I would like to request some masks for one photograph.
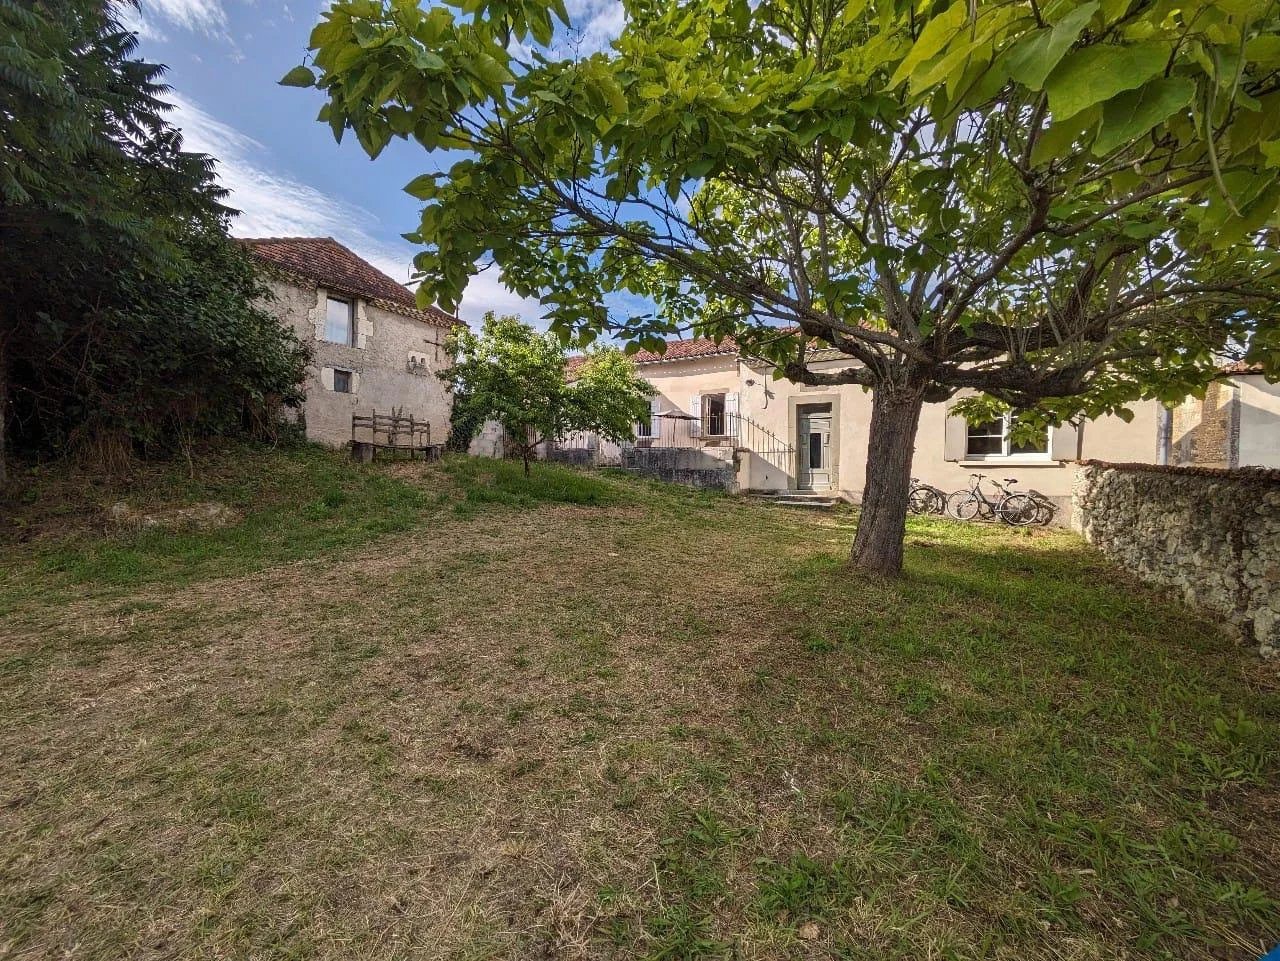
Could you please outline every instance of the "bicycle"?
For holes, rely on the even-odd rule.
[[[1035,523],[1041,526],[1046,526],[1051,523],[1057,512],[1057,505],[1044,495],[1033,489],[1029,489],[1026,494],[1035,502],[1037,511]]]
[[[1012,485],[1017,483],[1017,478],[1004,478],[1004,485],[994,479],[990,482],[1001,492],[997,499],[990,498],[982,488],[983,474],[971,474],[971,486],[966,490],[958,490],[949,495],[946,506],[949,514],[957,519],[966,520],[980,519],[993,522],[998,519],[1012,526],[1026,526],[1036,522],[1042,514],[1041,504],[1026,493],[1011,490]]]
[[[911,487],[909,493],[908,508],[911,513],[919,515],[936,514],[943,514],[946,506],[946,496],[943,491],[929,485],[921,483],[917,478],[911,478]]]

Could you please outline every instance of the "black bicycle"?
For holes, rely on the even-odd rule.
[[[1057,505],[1046,496],[1032,488],[1026,492],[1036,505],[1036,517],[1034,523],[1042,526],[1046,526],[1051,523],[1057,513]]]
[[[911,513],[919,515],[944,514],[946,506],[946,494],[939,489],[922,483],[916,478],[912,478],[909,494],[908,508]]]
[[[961,520],[972,520],[1001,521],[1012,526],[1026,526],[1036,523],[1042,515],[1042,505],[1029,494],[1012,490],[1012,485],[1017,483],[1017,478],[1004,478],[1004,484],[994,480],[990,481],[1000,493],[992,498],[983,490],[982,483],[986,476],[982,474],[972,474],[970,488],[956,491],[947,497],[946,510],[954,517]]]

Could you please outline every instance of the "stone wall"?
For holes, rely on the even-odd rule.
[[[663,481],[699,488],[719,490],[731,493],[737,492],[737,466],[733,448],[629,448],[622,451],[622,468]]]
[[[1236,466],[1238,462],[1239,414],[1236,385],[1229,381],[1218,381],[1209,385],[1203,399],[1189,397],[1172,410],[1170,463],[1174,465],[1223,468]]]
[[[273,277],[267,281],[273,297],[264,305],[313,349],[313,360],[307,371],[305,413],[307,439],[338,447],[351,441],[351,413],[398,410],[430,424],[432,443],[443,443],[448,437],[453,396],[437,374],[451,362],[444,343],[449,331],[356,299],[357,344],[353,345],[330,343],[323,339],[327,294],[325,289]],[[351,393],[334,391],[334,369],[351,371]]]
[[[1280,656],[1280,471],[1259,469],[1224,470],[1083,462],[1079,465],[1072,502],[1071,526],[1109,557],[1148,582],[1172,588],[1188,604],[1221,614],[1242,639],[1258,646],[1264,656]]]

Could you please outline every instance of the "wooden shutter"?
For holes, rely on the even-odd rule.
[[[691,397],[688,414],[694,419],[689,422],[689,431],[691,437],[701,437],[702,400],[700,394],[696,394]]]
[[[963,460],[967,452],[968,423],[964,417],[949,413],[945,420],[944,435],[944,460],[954,462]]]
[[[739,434],[739,394],[735,392],[730,392],[725,394],[724,408],[725,412],[724,419],[723,433],[736,438]]]
[[[1073,461],[1080,458],[1080,427],[1076,424],[1068,422],[1057,427],[1051,428],[1049,439],[1049,451],[1051,459],[1058,461]]]
[[[660,397],[656,395],[650,398],[650,436],[655,439],[659,437],[661,428],[661,421],[658,415],[660,410],[661,402]]]

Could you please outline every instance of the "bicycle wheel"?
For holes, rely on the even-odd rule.
[[[957,490],[945,496],[943,503],[944,512],[950,516],[958,518],[956,508],[958,504],[972,496],[972,492],[968,490]]]
[[[928,487],[929,495],[929,513],[939,515],[945,514],[946,506],[946,495],[941,491],[936,488]]]
[[[1020,527],[1035,523],[1039,515],[1039,508],[1035,500],[1025,493],[1016,493],[1007,496],[998,505],[996,511],[1001,520],[1010,525]]]
[[[954,494],[948,502],[948,509],[956,519],[968,521],[973,520],[979,516],[982,508],[982,502],[980,498],[969,492],[956,492],[965,495],[957,500]]]
[[[932,493],[928,488],[917,487],[910,490],[908,502],[908,510],[913,514],[919,515],[932,513]]]
[[[1043,495],[1033,491],[1031,493],[1036,503],[1037,510],[1036,523],[1042,526],[1046,526],[1051,523],[1057,512],[1057,508],[1055,504]]]

